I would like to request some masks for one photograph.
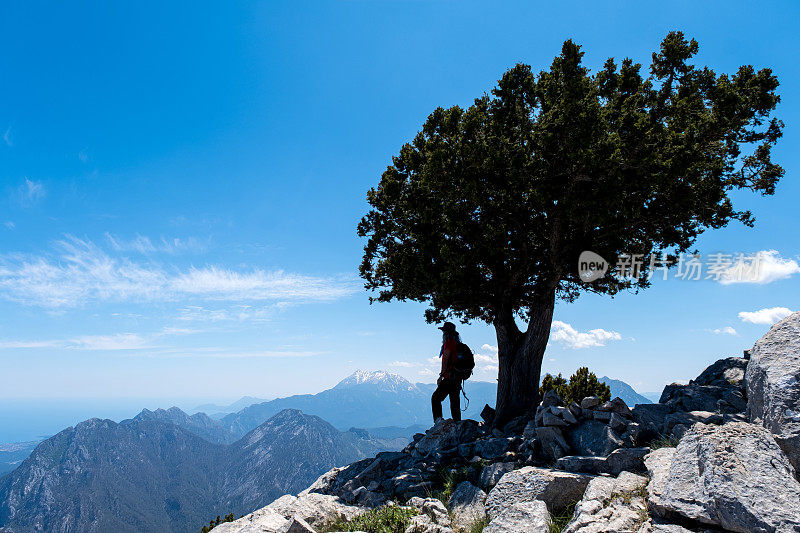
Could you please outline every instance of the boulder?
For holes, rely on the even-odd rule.
[[[497,484],[498,481],[507,473],[515,469],[515,464],[511,462],[499,462],[484,467],[481,471],[478,481],[479,486],[483,489],[488,491]]]
[[[678,411],[680,412],[670,413],[664,420],[663,435],[674,435],[678,437],[682,436],[682,432],[675,433],[676,426],[681,425],[687,429],[693,426],[695,423],[712,424],[718,425],[723,423],[723,415],[719,413],[715,413],[706,411],[694,411],[688,412]]]
[[[536,430],[537,443],[540,454],[545,461],[550,462],[554,461],[561,457],[569,454],[569,446],[559,428],[553,427],[538,427]]]
[[[746,423],[735,422],[719,426],[696,424],[683,438],[676,449],[664,448],[649,455],[645,460],[651,479],[647,488],[650,511],[656,516],[674,522],[693,523],[720,527],[733,532],[769,532],[800,531],[800,483],[795,478],[795,470],[767,430],[760,426]]]
[[[620,438],[610,427],[598,420],[584,420],[579,424],[570,428],[565,434],[565,440],[575,455],[602,456],[606,456],[616,449],[622,447],[624,444]]]
[[[270,504],[266,507],[288,520],[299,518],[313,526],[321,524],[334,519],[350,519],[364,511],[363,507],[347,505],[337,497],[315,493],[298,496],[285,495]]]
[[[545,408],[553,406],[564,406],[564,402],[561,398],[555,391],[551,389],[545,392],[542,399],[541,404],[542,407]]]
[[[568,456],[560,458],[556,463],[556,468],[571,472],[591,474],[606,474],[617,476],[623,471],[634,472],[645,472],[644,458],[651,450],[646,447],[638,448],[621,448],[614,451],[606,457],[596,456]]]
[[[451,523],[448,510],[440,500],[433,498],[412,497],[407,504],[410,507],[416,508],[423,514],[428,516],[436,524],[443,526],[449,527]]]
[[[222,523],[213,528],[214,533],[281,533],[288,526],[289,521],[281,515],[271,509],[264,507],[232,522]]]
[[[511,445],[511,439],[507,438],[491,438],[477,441],[474,446],[474,454],[489,460],[500,458],[508,451]]]
[[[475,522],[484,520],[486,517],[485,503],[487,495],[484,491],[473,485],[468,481],[464,481],[457,486],[452,495],[448,501],[448,506],[451,512],[453,525],[456,530],[466,529]]]
[[[554,414],[549,411],[544,411],[542,418],[542,425],[546,426],[557,427],[565,427],[569,424],[558,416]]]
[[[592,409],[600,405],[602,401],[599,397],[595,396],[588,396],[590,397],[583,398],[580,405],[581,409]]]
[[[415,450],[423,457],[439,451],[456,448],[460,444],[473,441],[479,436],[480,432],[477,422],[470,420],[456,421],[449,419],[445,419],[438,422],[426,432],[425,436],[418,440],[415,444]]]
[[[800,470],[800,311],[785,318],[773,326],[766,335],[757,341],[751,351],[750,359],[746,369],[745,379],[747,391],[747,415],[750,421],[762,424],[771,432],[796,470]]]
[[[695,379],[686,384],[674,383],[665,387],[659,403],[666,405],[673,411],[701,411],[718,412],[728,414],[742,412],[746,406],[743,379],[747,362],[745,358],[731,357],[718,360],[707,368]]]
[[[562,533],[635,532],[644,526],[648,519],[644,488],[647,484],[648,478],[623,471],[617,478],[607,477],[597,477],[591,480],[580,502],[576,505],[573,517]]]
[[[505,509],[484,528],[483,533],[548,533],[550,529],[551,519],[546,505],[540,501],[526,501],[524,502],[517,502],[510,505]]]
[[[489,493],[485,505],[488,516],[493,520],[500,515],[504,508],[516,502],[528,502],[534,500],[543,501],[551,512],[561,511],[580,499],[591,477],[586,475],[528,466],[505,474]]]
[[[405,533],[454,533],[452,529],[449,527],[438,524],[433,521],[430,516],[423,514],[411,518],[409,526],[406,528]]]
[[[670,407],[663,404],[658,403],[656,404],[637,404],[632,410],[633,419],[640,425],[641,429],[640,438],[644,440],[652,440],[664,435],[664,422],[666,418],[672,411]]]
[[[299,518],[293,518],[289,524],[287,524],[286,528],[281,531],[281,533],[316,533],[316,531],[305,521]]]

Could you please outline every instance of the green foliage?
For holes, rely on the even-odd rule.
[[[425,317],[432,322],[450,316],[511,325],[513,314],[528,319],[532,305],[550,293],[572,302],[583,291],[610,294],[651,285],[647,275],[635,279],[609,275],[589,284],[580,281],[576,262],[581,251],[591,250],[612,261],[622,254],[670,254],[688,250],[706,229],[723,227],[732,219],[752,226],[751,212],[735,210],[730,193],[740,188],[770,196],[785,171],[771,160],[771,149],[782,134],[783,123],[771,115],[779,101],[777,80],[771,70],[742,66],[733,74],[716,74],[713,70],[691,64],[700,47],[680,32],[670,32],[653,55],[648,75],[632,59],[608,59],[601,70],[593,74],[582,63],[582,48],[568,39],[548,69],[535,73],[529,65],[519,64],[507,71],[490,94],[477,98],[469,108],[435,108],[412,141],[404,145],[366,197],[372,209],[359,221],[358,234],[367,238],[360,273],[378,301],[413,300],[430,303]],[[641,273],[648,274],[651,265],[644,264]]]
[[[412,517],[418,515],[419,511],[415,509],[402,508],[394,505],[387,505],[367,512],[357,516],[351,520],[340,519],[332,521],[318,529],[318,533],[327,533],[333,531],[362,531],[368,533],[404,533],[409,524]]]
[[[440,490],[432,492],[429,497],[439,499],[446,507],[449,500],[456,488],[460,483],[469,479],[471,470],[475,466],[473,465],[452,469],[442,469],[437,472],[437,477],[433,482],[442,487]]]
[[[606,401],[610,400],[610,387],[600,382],[595,374],[589,371],[587,367],[581,367],[572,375],[568,381],[559,374],[556,377],[549,374],[544,375],[540,389],[540,396],[549,390],[553,390],[568,404],[573,401],[579,403],[584,398],[588,396],[598,396],[602,401]]]
[[[233,522],[235,519],[235,514],[231,513],[222,518],[218,515],[215,520],[211,520],[208,526],[203,526],[201,529],[201,533],[207,533],[211,531],[214,527],[222,523],[229,522]]]
[[[574,502],[569,505],[558,513],[551,513],[551,522],[549,528],[549,533],[561,533],[572,518],[574,514],[574,509],[578,502]]]

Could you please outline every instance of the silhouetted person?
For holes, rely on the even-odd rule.
[[[441,362],[441,371],[437,383],[437,387],[431,398],[434,423],[442,418],[442,402],[448,395],[450,398],[450,407],[452,420],[461,420],[460,398],[459,394],[461,390],[461,379],[454,374],[454,369],[460,338],[453,323],[446,321],[440,329],[443,333],[443,341],[440,353]]]

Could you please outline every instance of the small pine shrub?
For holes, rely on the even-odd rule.
[[[597,396],[603,401],[609,401],[611,397],[609,386],[600,382],[595,374],[589,371],[587,367],[581,367],[572,375],[568,381],[559,374],[556,377],[546,373],[543,379],[540,388],[540,397],[549,390],[553,390],[568,404],[574,401],[580,403],[582,399],[588,396]]]

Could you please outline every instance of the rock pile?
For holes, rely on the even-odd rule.
[[[440,421],[399,452],[387,452],[328,472],[297,496],[286,496],[239,520],[214,528],[222,533],[312,533],[334,518],[347,519],[383,504],[418,510],[405,533],[450,533],[468,531],[475,523],[486,524],[485,533],[549,532],[554,516],[572,515],[564,530],[568,533],[632,532],[636,533],[739,532],[800,532],[800,482],[796,479],[800,418],[797,414],[800,384],[800,313],[776,325],[753,349],[752,359],[733,357],[718,360],[687,385],[667,385],[659,404],[638,405],[631,409],[618,397],[606,403],[593,396],[567,406],[553,391],[546,394],[532,416],[515,419],[501,429],[491,427],[493,412],[488,406],[483,413],[484,421]],[[679,444],[650,451],[654,441],[663,446],[671,441]]]

